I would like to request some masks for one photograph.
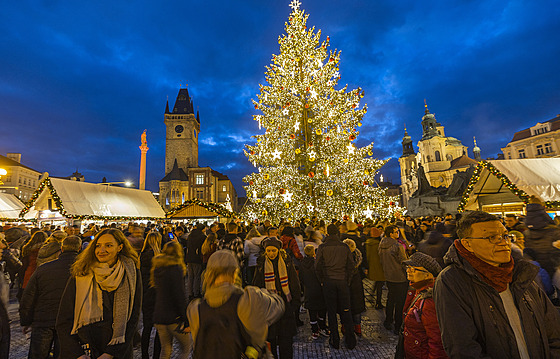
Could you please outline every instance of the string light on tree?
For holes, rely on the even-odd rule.
[[[368,207],[384,218],[400,208],[388,204],[399,200],[395,197],[388,197],[384,188],[363,184],[375,182],[374,176],[387,161],[371,158],[373,142],[361,148],[354,144],[359,133],[356,129],[361,126],[368,105],[359,105],[364,92],[361,88],[351,89],[346,85],[339,85],[340,73],[340,51],[329,49],[330,37],[321,37],[321,31],[307,25],[308,15],[300,8],[301,2],[293,0],[290,5],[292,9],[283,35],[278,38],[279,53],[272,55],[271,63],[266,68],[264,85],[260,85],[260,91],[253,103],[258,112],[253,118],[260,122],[265,133],[256,135],[257,143],[246,145],[245,154],[250,162],[258,165],[259,171],[250,174],[244,178],[246,193],[257,193],[257,197],[250,195],[244,210],[248,218],[268,218],[276,221],[280,218],[300,218],[315,215],[323,219],[347,217],[363,218]]]

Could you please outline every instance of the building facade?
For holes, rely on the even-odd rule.
[[[237,211],[237,194],[233,185],[227,176],[216,171],[209,167],[198,167],[198,142],[200,130],[200,119],[198,110],[195,117],[193,103],[186,88],[181,88],[171,112],[167,102],[164,117],[166,129],[165,177],[159,183],[159,202],[166,211],[180,205],[187,200],[195,198],[208,202],[220,203],[232,210]]]
[[[24,203],[30,200],[31,196],[38,186],[41,173],[31,168],[21,164],[21,153],[9,153],[5,156],[0,155],[0,167],[6,170],[7,174],[1,177],[0,192],[14,194]]]
[[[545,122],[537,124],[531,127],[515,133],[512,140],[503,148],[501,149],[505,159],[539,158],[556,157],[560,157],[560,114],[554,118]]]
[[[458,171],[462,172],[467,170],[472,165],[478,162],[468,157],[467,148],[456,138],[445,135],[444,126],[436,120],[435,115],[429,112],[427,105],[425,105],[425,112],[421,122],[423,132],[422,137],[417,144],[418,152],[414,151],[412,138],[408,134],[406,130],[402,141],[403,152],[399,159],[401,174],[401,184],[404,207],[410,198],[418,188],[417,173],[421,165],[429,183],[432,187],[449,187],[453,179],[454,174]],[[480,150],[475,141],[474,154],[475,158],[480,158]]]

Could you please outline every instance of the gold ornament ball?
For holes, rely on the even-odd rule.
[[[329,191],[328,189],[326,193],[327,195],[328,196],[332,196],[333,194],[333,192],[330,188]]]
[[[347,159],[346,157],[344,160],[344,163],[348,163],[349,161],[348,157]]]
[[[316,132],[317,135],[322,135],[322,130],[321,129],[317,129]]]
[[[364,171],[365,175],[369,175],[369,171],[367,170]]]
[[[264,174],[263,177],[266,181],[267,180],[270,178],[269,174]]]
[[[314,162],[315,161],[315,157],[310,157],[309,160],[310,162]]]
[[[296,155],[297,154],[300,154],[301,152],[301,151],[299,148],[295,150]]]
[[[373,155],[373,152],[372,151],[368,151],[368,155],[371,156]]]
[[[287,202],[285,205],[286,208],[289,208],[289,204]]]

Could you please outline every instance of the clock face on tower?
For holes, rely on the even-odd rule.
[[[182,125],[177,125],[175,128],[175,132],[180,133],[182,133],[184,129]]]

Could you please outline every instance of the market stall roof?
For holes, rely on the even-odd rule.
[[[220,204],[208,202],[204,202],[198,199],[193,199],[186,201],[181,205],[167,212],[166,217],[178,219],[187,218],[203,218],[214,217],[233,218],[237,218],[237,214],[229,210]]]
[[[165,219],[165,213],[150,191],[105,185],[47,177],[41,183],[33,195],[30,203],[21,211],[20,216],[24,215],[29,209],[58,211],[65,217],[78,219],[115,220]]]
[[[0,221],[9,220],[19,220],[19,214],[25,206],[15,195],[6,193],[0,193]]]
[[[460,203],[459,210],[478,210],[479,206],[505,203],[528,202],[529,197],[533,195],[543,201],[546,207],[551,208],[560,206],[560,158],[538,158],[534,159],[521,159],[484,161],[479,163],[473,175]]]

